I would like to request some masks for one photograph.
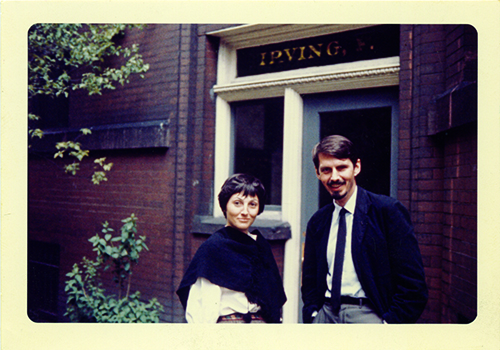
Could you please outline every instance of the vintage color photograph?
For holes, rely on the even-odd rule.
[[[89,2],[13,1],[2,3],[1,40],[2,131],[1,138],[2,345],[6,348],[68,349],[132,349],[151,347],[163,349],[274,348],[415,349],[496,348],[500,344],[496,271],[500,268],[496,233],[500,227],[496,211],[500,186],[494,178],[500,170],[498,103],[500,72],[494,58],[500,56],[498,4],[490,1],[396,1],[392,2],[208,1]]]
[[[379,227],[373,236],[363,231],[362,253],[374,256],[358,256],[353,242],[352,258],[364,298],[379,317],[398,323],[471,323],[477,314],[477,32],[471,25],[213,24],[103,24],[33,24],[28,34],[29,177],[28,210],[28,315],[33,322],[187,322],[216,322],[230,310],[237,315],[251,311],[224,306],[224,289],[212,316],[196,314],[208,309],[201,286],[198,302],[203,310],[185,310],[176,292],[198,248],[215,232],[228,225],[217,199],[223,182],[233,174],[244,173],[261,180],[266,195],[258,200],[263,209],[252,224],[268,243],[279,275],[276,282],[286,293],[286,303],[276,304],[277,322],[294,323],[308,322],[302,311],[313,305],[318,312],[323,304],[307,293],[318,293],[308,269],[307,223],[313,214],[333,201],[318,180],[311,154],[314,145],[329,135],[342,135],[354,142],[362,167],[355,180],[359,188],[397,200],[404,208],[400,215],[408,215],[407,228],[391,229],[400,224],[381,212],[369,220]],[[225,276],[221,287],[244,293],[246,298],[262,300],[263,296],[245,286],[258,267]],[[223,271],[193,272],[213,283],[230,272]],[[193,298],[196,277],[183,290]],[[379,238],[383,247],[370,246]],[[356,297],[358,290],[341,294]],[[374,266],[364,259],[381,260]]]

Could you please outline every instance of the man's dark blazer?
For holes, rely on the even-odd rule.
[[[388,323],[412,323],[418,320],[427,302],[428,294],[420,251],[416,240],[408,211],[400,202],[390,197],[372,193],[358,187],[357,197],[352,230],[352,255],[355,268],[362,287],[378,315]],[[312,323],[312,312],[320,310],[325,301],[325,293],[327,289],[326,276],[328,272],[327,255],[327,246],[334,205],[332,203],[317,211],[310,219],[307,227],[302,276],[303,322]]]

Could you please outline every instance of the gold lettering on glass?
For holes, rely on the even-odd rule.
[[[282,52],[281,50],[271,51],[271,61],[268,63],[271,65],[275,63],[275,60],[277,60],[282,56]],[[280,63],[279,61],[278,63]]]
[[[321,57],[321,48],[323,44],[322,43],[318,43],[318,48],[317,48],[313,45],[309,45],[310,52],[309,59],[314,59],[313,52],[318,58]]]

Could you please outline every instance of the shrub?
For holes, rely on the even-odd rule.
[[[130,293],[132,271],[132,267],[138,263],[140,252],[144,249],[148,250],[145,242],[146,236],[137,236],[136,218],[133,213],[129,218],[122,220],[121,236],[112,237],[113,230],[106,221],[102,228],[103,238],[97,234],[88,240],[93,244],[93,250],[97,252],[96,260],[89,260],[85,256],[79,264],[74,264],[72,271],[68,273],[65,290],[67,296],[65,316],[69,317],[72,322],[132,323],[159,323],[159,313],[164,309],[155,297],[146,303],[140,299],[140,292]],[[102,285],[101,272],[111,268],[113,279],[118,288],[118,296],[106,292]]]

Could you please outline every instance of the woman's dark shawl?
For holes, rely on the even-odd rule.
[[[200,276],[207,279],[212,283],[236,291],[243,292],[250,302],[258,304],[261,308],[260,312],[266,323],[280,323],[281,309],[286,299],[280,274],[269,244],[257,229],[251,233],[258,235],[256,240],[232,227],[225,227],[216,232],[200,246],[189,266],[178,289],[177,293],[185,310],[190,288]]]

